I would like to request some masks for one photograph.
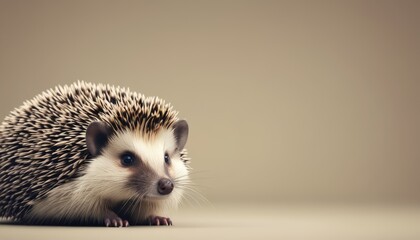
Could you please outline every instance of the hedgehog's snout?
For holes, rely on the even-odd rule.
[[[170,179],[166,178],[163,178],[159,180],[158,185],[158,190],[159,194],[163,195],[167,195],[171,193],[174,187],[174,185],[172,181]]]

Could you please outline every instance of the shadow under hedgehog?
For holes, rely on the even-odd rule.
[[[177,207],[182,198],[184,189],[189,183],[189,172],[187,152],[184,148],[188,137],[188,123],[184,120],[179,120],[171,105],[156,97],[147,97],[124,88],[79,81],[68,86],[60,86],[46,91],[12,111],[0,126],[0,216],[25,224],[82,225],[100,225],[120,227],[143,224],[158,225],[173,225],[169,218],[159,216],[169,209]]]

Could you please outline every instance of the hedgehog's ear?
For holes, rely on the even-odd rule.
[[[110,136],[112,132],[112,130],[106,123],[102,122],[92,122],[88,127],[86,133],[86,142],[88,150],[91,155],[95,156],[99,155],[102,150],[107,144]]]
[[[173,126],[173,130],[176,141],[177,148],[180,152],[183,149],[186,143],[187,142],[189,129],[188,124],[186,120],[180,120],[176,122],[175,122]]]

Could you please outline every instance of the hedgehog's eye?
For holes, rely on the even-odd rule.
[[[165,163],[169,165],[171,162],[171,160],[168,154],[166,152],[164,156]]]
[[[129,166],[133,165],[135,161],[135,157],[133,153],[127,152],[125,153],[123,153],[120,158],[121,160],[121,164],[124,166]]]

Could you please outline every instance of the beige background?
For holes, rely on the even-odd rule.
[[[97,1],[32,1],[0,0],[0,113],[1,119],[25,100],[57,84],[68,84],[78,79],[125,86],[148,95],[157,95],[172,103],[190,123],[191,133],[187,146],[193,160],[194,178],[201,193],[213,203],[319,203],[420,204],[420,10],[420,1]]]

